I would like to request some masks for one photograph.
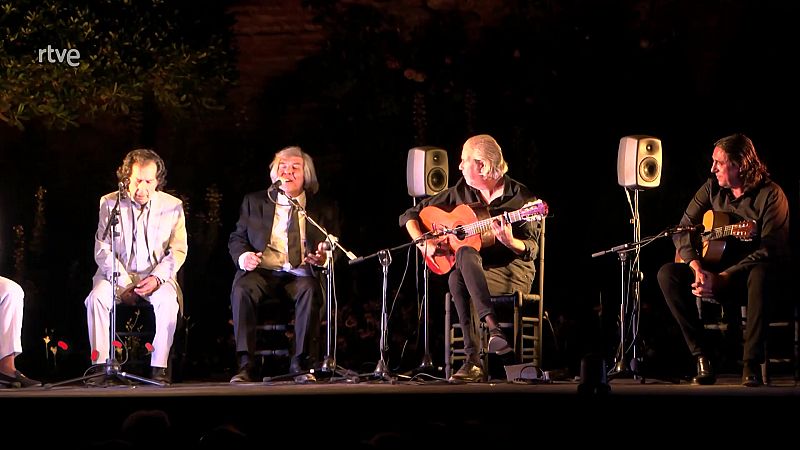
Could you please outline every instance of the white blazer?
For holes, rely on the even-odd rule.
[[[174,285],[179,298],[179,304],[182,304],[182,294],[177,281],[177,273],[185,261],[188,249],[184,212],[181,199],[161,191],[156,191],[151,197],[147,232],[147,240],[153,259],[157,264],[150,274]],[[98,269],[94,277],[94,282],[104,279],[110,282],[112,277],[113,261],[116,255],[117,270],[119,274],[117,285],[120,289],[129,286],[133,281],[127,266],[133,237],[132,223],[127,218],[131,217],[131,200],[123,199],[120,203],[120,219],[117,228],[119,232],[114,243],[116,254],[112,255],[111,232],[103,239],[107,223],[116,203],[117,195],[116,191],[103,196],[100,200],[98,228],[95,237],[94,254]]]

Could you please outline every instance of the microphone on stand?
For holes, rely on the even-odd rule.
[[[284,192],[284,190],[280,188],[288,181],[290,181],[285,178],[282,177],[275,180],[275,182],[271,184],[268,190],[272,191],[276,189],[282,192]]]
[[[278,204],[278,195],[270,193],[276,192],[282,194],[288,198],[291,203],[292,200],[281,187],[284,184],[288,181],[284,178],[277,178],[268,188],[266,192],[267,194],[267,198],[273,203]],[[292,203],[293,208],[296,206]]]
[[[110,216],[103,234],[103,240],[108,238],[109,234],[112,230],[112,227],[119,223],[118,218],[121,199],[126,197],[127,192],[126,192],[124,182],[118,182],[118,190],[114,205],[110,213]]]
[[[458,240],[462,240],[466,238],[467,237],[466,232],[463,227],[459,226],[454,227],[456,228],[450,228],[444,227],[443,232],[443,234],[447,235],[448,234],[455,236]]]
[[[268,189],[269,190],[273,190],[277,189],[281,191],[280,186],[286,182],[286,180],[282,178],[278,178]]]

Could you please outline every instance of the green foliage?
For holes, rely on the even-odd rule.
[[[235,54],[231,45],[231,18],[218,1],[203,2],[151,0],[0,0],[0,82],[0,120],[22,129],[27,121],[38,120],[50,128],[65,129],[104,115],[127,116],[141,113],[144,101],[151,101],[161,114],[174,117],[199,114],[205,111],[222,109],[225,91],[236,81]],[[79,67],[72,67],[65,63],[39,62],[39,50],[49,46],[54,49],[77,49],[80,53]]]

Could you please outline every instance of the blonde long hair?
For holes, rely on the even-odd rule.
[[[487,134],[481,134],[469,138],[464,144],[464,149],[470,148],[473,159],[483,161],[484,165],[481,174],[485,177],[489,177],[493,179],[500,179],[508,170],[508,165],[504,159],[501,148],[495,139],[491,136]]]

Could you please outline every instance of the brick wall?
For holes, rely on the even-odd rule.
[[[271,81],[294,71],[298,62],[320,50],[326,38],[325,32],[321,26],[313,23],[314,12],[302,6],[301,0],[241,0],[228,9],[235,16],[234,35],[239,51],[238,69],[240,73],[239,84],[230,94],[232,105],[231,118],[242,127],[258,127],[259,120],[255,104]],[[370,4],[402,19],[400,33],[404,34],[427,21],[434,10],[451,10],[470,11],[476,19],[472,25],[479,26],[495,21],[506,14],[505,8],[495,2],[472,0],[352,0],[348,3]]]
[[[235,18],[234,34],[239,53],[238,63],[239,75],[238,85],[230,94],[234,119],[242,125],[250,124],[256,126],[257,119],[254,104],[270,81],[294,71],[298,61],[318,51],[325,37],[320,27],[312,23],[313,13],[301,6],[301,0],[272,0],[266,1],[244,0],[228,8]]]

